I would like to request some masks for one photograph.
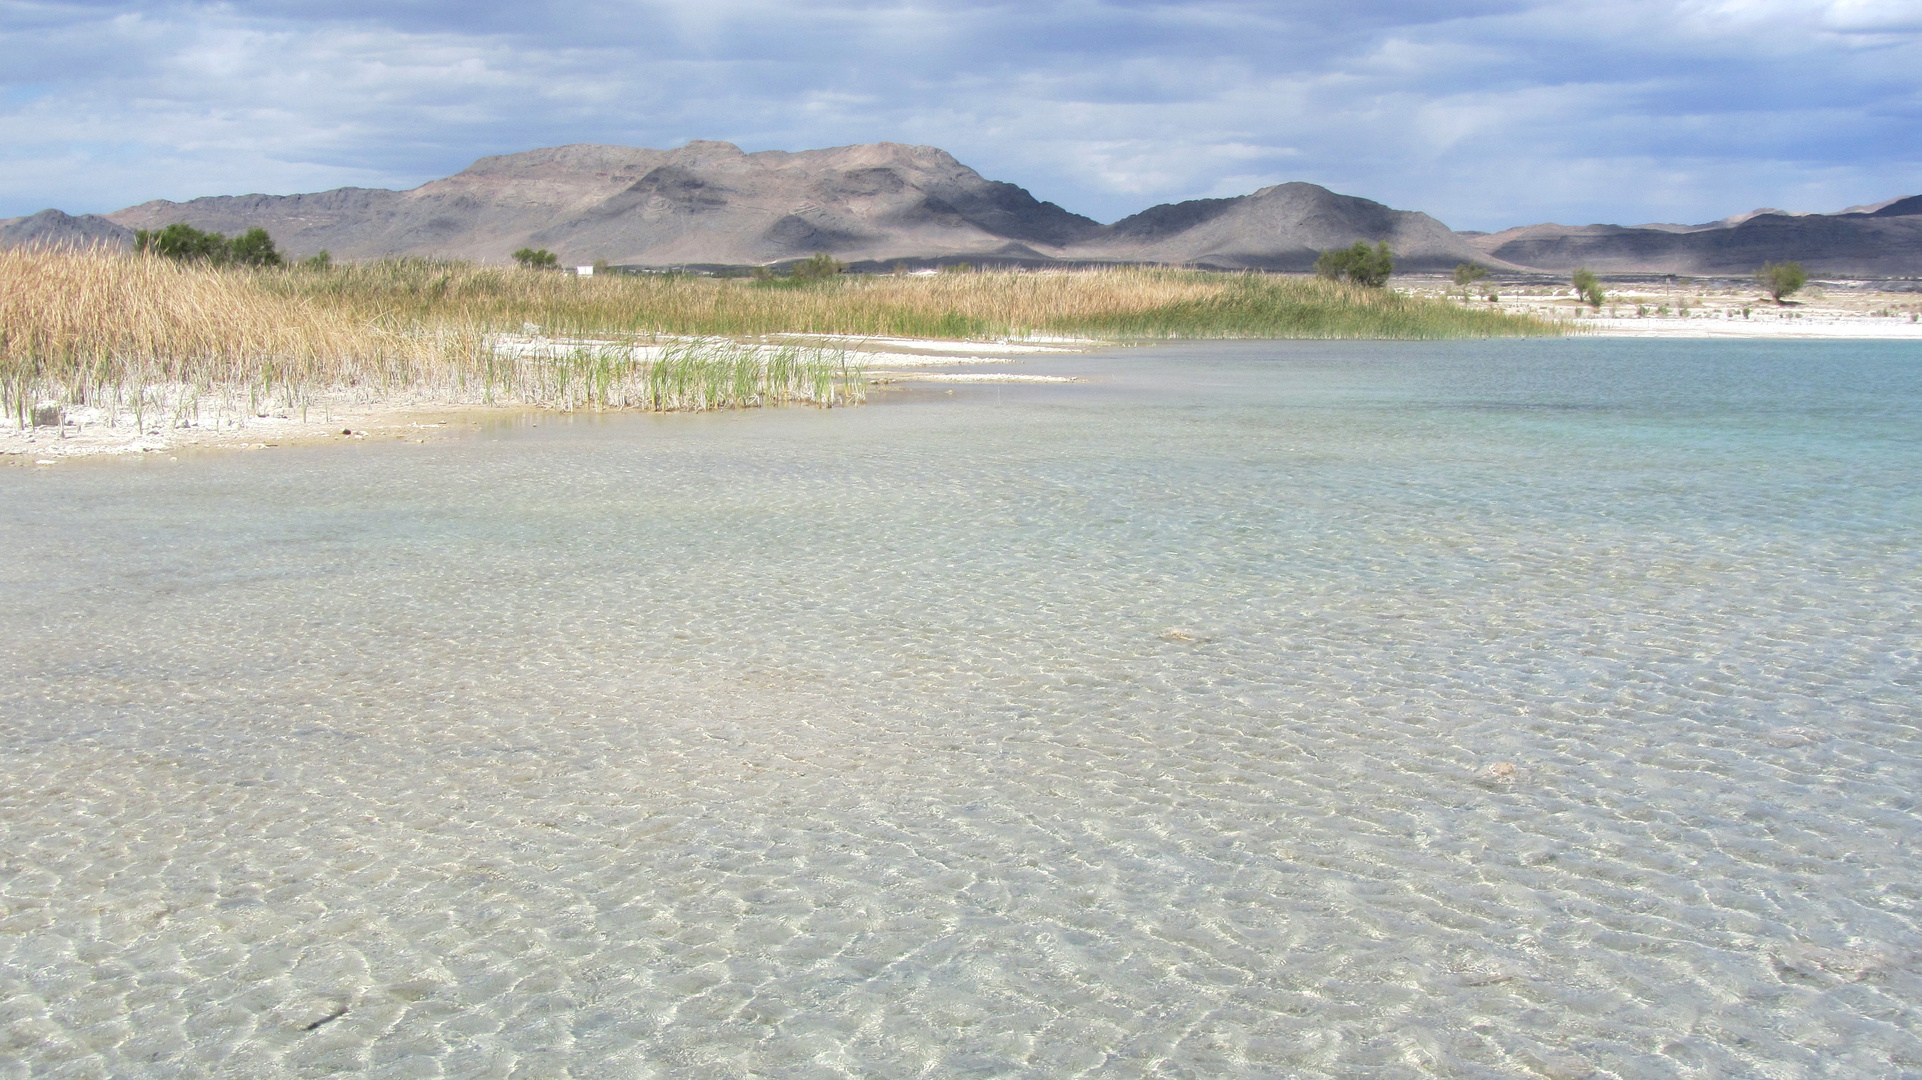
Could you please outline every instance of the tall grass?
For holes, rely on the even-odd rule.
[[[409,258],[342,268],[329,274],[264,275],[261,286],[282,296],[320,302],[385,326],[450,323],[498,327],[530,322],[567,335],[624,332],[734,337],[803,332],[861,336],[994,337],[1054,333],[1123,338],[1196,337],[1439,338],[1559,334],[1554,323],[1318,279],[1139,268],[1030,273],[1003,272],[909,276],[848,276],[804,284],[666,275],[605,275],[586,278]]]
[[[662,342],[577,316],[571,325],[596,337],[589,343],[548,334],[528,343],[524,320],[431,303],[431,277],[413,303],[397,303],[406,289],[356,289],[363,275],[222,269],[112,254],[0,250],[0,405],[15,425],[26,427],[36,403],[52,401],[95,409],[105,423],[138,427],[243,424],[251,416],[300,413],[352,401],[518,404],[560,408],[712,409],[802,403],[832,406],[864,400],[866,382],[843,350],[755,345],[710,338]],[[432,264],[391,264],[367,276],[422,285]],[[522,273],[536,293],[562,276]]]
[[[0,402],[23,427],[36,401],[92,406],[136,424],[239,423],[264,411],[309,410],[317,400],[364,399],[513,403],[562,408],[702,409],[861,401],[865,381],[843,353],[752,341],[782,334],[930,337],[1069,335],[1112,338],[1225,337],[1431,338],[1557,334],[1555,324],[1314,279],[1135,268],[1074,272],[832,278],[800,287],[770,287],[743,280],[657,275],[576,276],[406,258],[320,271],[219,269],[100,252],[0,251]]]

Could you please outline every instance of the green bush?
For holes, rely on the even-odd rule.
[[[1754,275],[1776,303],[1782,304],[1785,298],[1802,289],[1809,277],[1798,261],[1788,261],[1781,263],[1768,262]]]
[[[225,265],[230,263],[257,268],[283,265],[283,261],[266,229],[256,227],[231,240],[219,232],[204,232],[184,223],[174,223],[157,230],[137,230],[135,238],[136,250],[180,261]]]
[[[255,227],[228,242],[231,261],[237,264],[257,268],[282,265],[283,261],[266,229]]]
[[[514,252],[511,257],[524,268],[533,269],[549,269],[556,268],[558,264],[558,256],[545,249],[522,248]]]
[[[1468,300],[1470,296],[1470,287],[1488,276],[1488,271],[1480,265],[1469,263],[1461,263],[1454,269],[1453,280],[1457,287],[1461,289],[1464,301]]]
[[[1606,300],[1606,294],[1597,275],[1585,268],[1576,269],[1572,276],[1571,282],[1577,296],[1597,311],[1603,306]]]
[[[792,277],[802,280],[813,280],[831,278],[841,274],[845,269],[844,265],[827,252],[818,252],[808,259],[796,264],[792,270]]]
[[[1371,249],[1364,241],[1358,241],[1349,248],[1324,251],[1317,260],[1314,270],[1321,277],[1336,280],[1345,279],[1367,287],[1383,287],[1394,269],[1391,251],[1384,240]]]

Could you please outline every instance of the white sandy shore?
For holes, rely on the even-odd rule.
[[[1906,340],[1922,340],[1922,294],[1904,291],[1869,282],[1815,281],[1781,305],[1757,291],[1753,282],[1724,280],[1696,281],[1688,278],[1604,283],[1607,299],[1598,311],[1577,300],[1570,285],[1544,282],[1474,285],[1465,301],[1460,287],[1437,275],[1413,275],[1395,282],[1400,291],[1482,309],[1564,321],[1572,332],[1614,337]]]
[[[1658,338],[1834,339],[1922,341],[1922,324],[1888,318],[1793,313],[1793,317],[1783,317],[1784,313],[1771,312],[1761,317],[1737,318],[1703,316],[1677,317],[1582,318],[1575,320],[1578,330],[1601,336]]]
[[[419,395],[372,399],[363,392],[318,393],[303,411],[281,409],[268,414],[204,423],[134,425],[123,416],[110,418],[104,409],[68,408],[64,427],[0,428],[0,464],[45,468],[69,459],[114,455],[170,455],[198,449],[262,450],[281,446],[369,440],[426,441],[447,435],[487,413],[525,412],[532,406],[440,402]],[[1105,344],[1095,340],[1059,338],[1000,341],[840,337],[811,334],[781,336],[744,344],[767,352],[797,346],[847,351],[850,362],[864,367],[871,382],[882,385],[916,382],[964,383],[1069,382],[1067,378],[1000,371],[952,373],[924,369],[1006,364],[1036,355],[1076,353]],[[677,342],[634,347],[616,341],[551,338],[532,332],[496,338],[493,346],[503,353],[527,357],[558,357],[586,350],[613,350],[641,363],[656,360]]]

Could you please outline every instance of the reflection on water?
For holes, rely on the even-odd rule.
[[[677,1077],[1915,1076],[1922,1067],[1922,872],[1917,853],[1922,357],[1902,344],[1584,342],[1181,346],[1031,363],[1087,383],[906,393],[858,411],[538,418],[440,446],[361,446],[0,472],[0,733],[0,1076]]]

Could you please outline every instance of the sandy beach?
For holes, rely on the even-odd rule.
[[[1566,281],[1482,282],[1470,287],[1468,306],[1566,321],[1575,332],[1606,336],[1680,338],[1714,338],[1922,340],[1922,293],[1896,290],[1881,282],[1815,281],[1779,305],[1747,279],[1678,279],[1604,283],[1608,300],[1598,311],[1579,301]],[[1431,275],[1396,279],[1396,287],[1415,295],[1461,301],[1462,289],[1446,277]]]

